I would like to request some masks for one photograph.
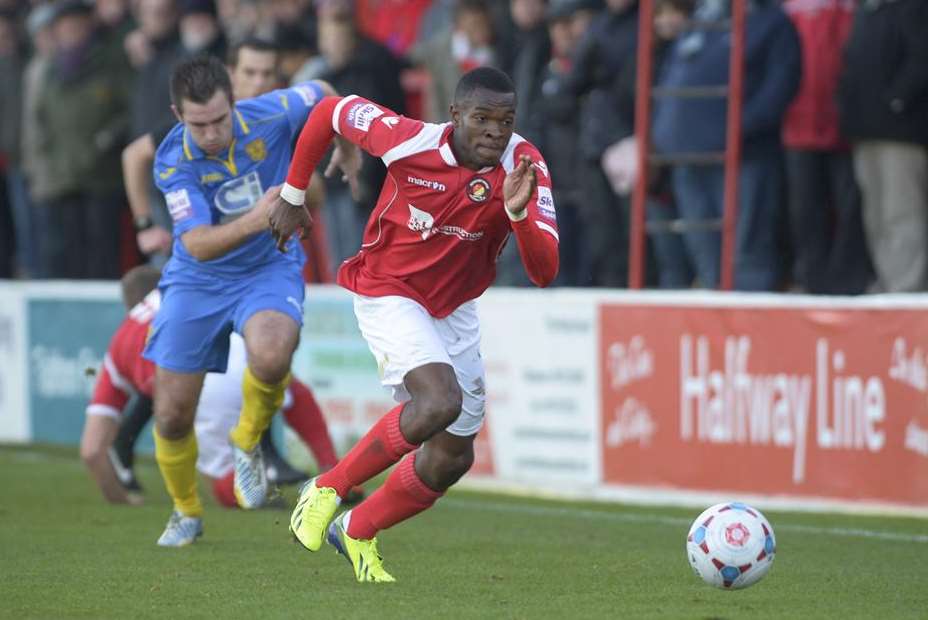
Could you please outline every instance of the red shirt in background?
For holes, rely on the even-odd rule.
[[[132,308],[111,339],[104,361],[103,367],[97,379],[91,400],[87,410],[87,414],[119,417],[127,402],[133,393],[137,392],[149,397],[153,394],[155,367],[152,362],[143,358],[142,353],[148,336],[149,326],[160,306],[160,293],[156,288],[141,302]]]
[[[836,92],[843,63],[843,48],[852,28],[854,5],[853,0],[786,0],[783,7],[795,25],[801,41],[802,51],[802,79],[799,92],[788,109],[784,121],[782,136],[786,148],[813,150],[834,150],[846,146],[839,129],[839,118],[836,100]]]
[[[432,0],[356,0],[355,13],[360,31],[391,49],[398,56],[404,56],[416,41],[421,20],[423,16],[432,4]]]

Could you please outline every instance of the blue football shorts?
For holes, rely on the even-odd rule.
[[[260,311],[273,310],[290,316],[298,325],[302,326],[305,289],[301,271],[290,266],[277,264],[259,269],[248,277],[234,280],[218,280],[209,284],[172,283],[162,289],[161,307],[153,321],[143,356],[161,367],[174,372],[189,373],[203,371],[222,373],[226,371],[231,330],[241,334],[248,319]]]

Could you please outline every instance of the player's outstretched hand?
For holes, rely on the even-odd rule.
[[[330,161],[324,172],[325,178],[331,178],[337,170],[341,170],[342,180],[348,183],[352,197],[356,201],[360,199],[360,192],[359,175],[362,163],[360,148],[349,141],[340,136],[336,138],[334,151]]]
[[[504,206],[512,217],[521,218],[528,202],[534,192],[537,180],[531,158],[527,155],[522,155],[517,166],[505,177],[503,189]]]
[[[297,206],[290,203],[280,197],[280,187],[277,187],[274,194],[270,189],[261,200],[268,199],[266,217],[273,237],[277,245],[277,249],[282,252],[286,252],[286,244],[292,235],[299,230],[301,238],[305,238],[312,226],[312,218],[305,204]]]

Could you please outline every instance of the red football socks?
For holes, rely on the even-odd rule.
[[[418,447],[408,442],[401,433],[399,423],[404,404],[400,404],[383,416],[353,448],[329,471],[321,475],[316,482],[318,487],[330,487],[335,489],[339,497],[344,497],[353,486],[362,484],[397,462],[405,454]]]
[[[291,406],[283,411],[283,415],[287,423],[310,449],[320,470],[326,471],[334,467],[337,462],[337,456],[322,412],[310,389],[303,383],[294,379],[289,386],[293,401]]]
[[[371,539],[381,530],[386,529],[411,517],[431,507],[444,493],[429,488],[421,480],[415,470],[415,452],[402,461],[391,473],[382,487],[351,511],[347,533],[350,537],[358,539]]]

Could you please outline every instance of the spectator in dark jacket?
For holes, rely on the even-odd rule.
[[[512,77],[517,92],[516,117],[516,131],[534,144],[540,144],[539,133],[544,121],[540,108],[542,74],[551,55],[551,45],[545,22],[546,0],[511,0],[510,5],[512,17],[515,27],[513,48],[517,50],[510,66],[504,68]]]
[[[55,278],[116,278],[119,274],[119,215],[125,204],[120,171],[120,154],[128,128],[129,114],[126,85],[131,85],[131,73],[120,42],[98,29],[91,7],[80,0],[70,0],[58,6],[52,27],[56,41],[56,52],[37,102],[36,112],[43,133],[39,141],[40,155],[49,167],[49,197],[36,206],[37,217],[42,234],[41,255],[44,275]]]
[[[923,0],[867,0],[858,8],[846,50],[844,68],[839,88],[841,127],[853,144],[854,167],[861,190],[864,226],[877,276],[877,289],[887,291],[922,291],[928,287],[928,145],[928,3]]]
[[[783,116],[798,88],[801,72],[800,44],[794,27],[778,4],[771,1],[754,0],[750,3],[746,21],[742,123],[743,148],[739,182],[739,210],[735,247],[735,288],[742,290],[773,290],[780,284],[778,234],[782,213],[781,189],[782,185],[780,135]],[[661,98],[656,104],[653,137],[655,149],[661,153],[720,152],[725,149],[726,103],[724,99]],[[730,33],[712,30],[691,33],[679,39],[671,51],[659,85],[670,87],[726,85],[729,79]],[[721,165],[677,165],[672,172],[673,191],[679,212],[688,220],[713,220],[722,216],[724,173]],[[701,285],[710,288],[718,287],[720,276],[720,236],[718,232],[692,230],[684,236]],[[697,12],[697,19],[718,19],[729,15],[728,2],[721,1],[703,5]]]
[[[37,224],[35,205],[40,201],[52,198],[55,180],[48,159],[43,156],[43,144],[44,126],[38,115],[38,104],[55,52],[55,39],[52,24],[56,10],[52,4],[42,4],[30,11],[26,24],[33,53],[25,67],[22,81],[21,156],[22,171],[24,176],[25,194],[24,200],[28,208],[17,233],[20,248],[26,250],[23,265],[30,277],[41,277],[41,261],[39,256],[43,236]]]
[[[787,0],[784,7],[797,29],[802,43],[802,80],[799,92],[787,112],[782,134],[785,151],[794,260],[794,282],[804,291],[815,294],[858,294],[864,292],[873,277],[862,226],[859,193],[855,179],[850,151],[839,130],[836,92],[844,45],[850,32],[853,16],[853,0],[820,0],[812,4],[807,0]]]
[[[228,47],[226,37],[221,28],[216,9],[215,0],[180,0],[179,33],[183,50],[187,55],[208,54],[225,61]]]
[[[565,91],[580,100],[578,143],[583,165],[579,168],[585,196],[581,210],[585,232],[586,251],[589,255],[589,273],[584,285],[618,287],[627,284],[628,230],[628,204],[613,192],[601,168],[600,161],[602,154],[609,145],[629,134],[629,130],[621,124],[622,112],[614,96],[614,83],[620,74],[627,59],[635,55],[637,46],[638,0],[607,0],[605,9],[600,12],[578,44],[571,69],[565,81]]]
[[[517,112],[516,120],[517,128],[522,126],[521,114],[536,118],[531,135],[519,128],[519,134],[528,138],[545,153],[548,167],[544,172],[552,178],[560,238],[560,269],[555,284],[565,286],[578,286],[589,281],[590,261],[585,251],[588,236],[579,215],[580,208],[587,198],[579,174],[580,168],[584,163],[580,156],[577,136],[580,124],[576,99],[566,88],[566,81],[571,69],[572,58],[582,34],[596,13],[588,0],[551,0],[543,17],[546,23],[545,40],[550,40],[548,58],[542,63],[538,77],[538,94],[518,93],[519,99],[518,106],[523,106],[523,98],[532,97],[527,106],[529,112]],[[527,286],[531,285],[522,265],[516,243],[510,239],[498,262],[496,285]]]
[[[175,0],[140,0],[137,8],[138,29],[127,36],[125,41],[130,60],[139,72],[132,101],[132,122],[131,129],[133,138],[150,132],[174,120],[170,99],[170,76],[173,66],[185,54],[180,42],[178,27],[178,12]]]
[[[13,189],[19,175],[18,170],[19,162],[22,94],[23,50],[17,24],[17,16],[10,11],[0,10],[0,81],[4,86],[0,91],[0,279],[11,278],[14,270],[14,258],[18,250],[16,239],[14,223],[15,214],[14,203],[16,196]]]

